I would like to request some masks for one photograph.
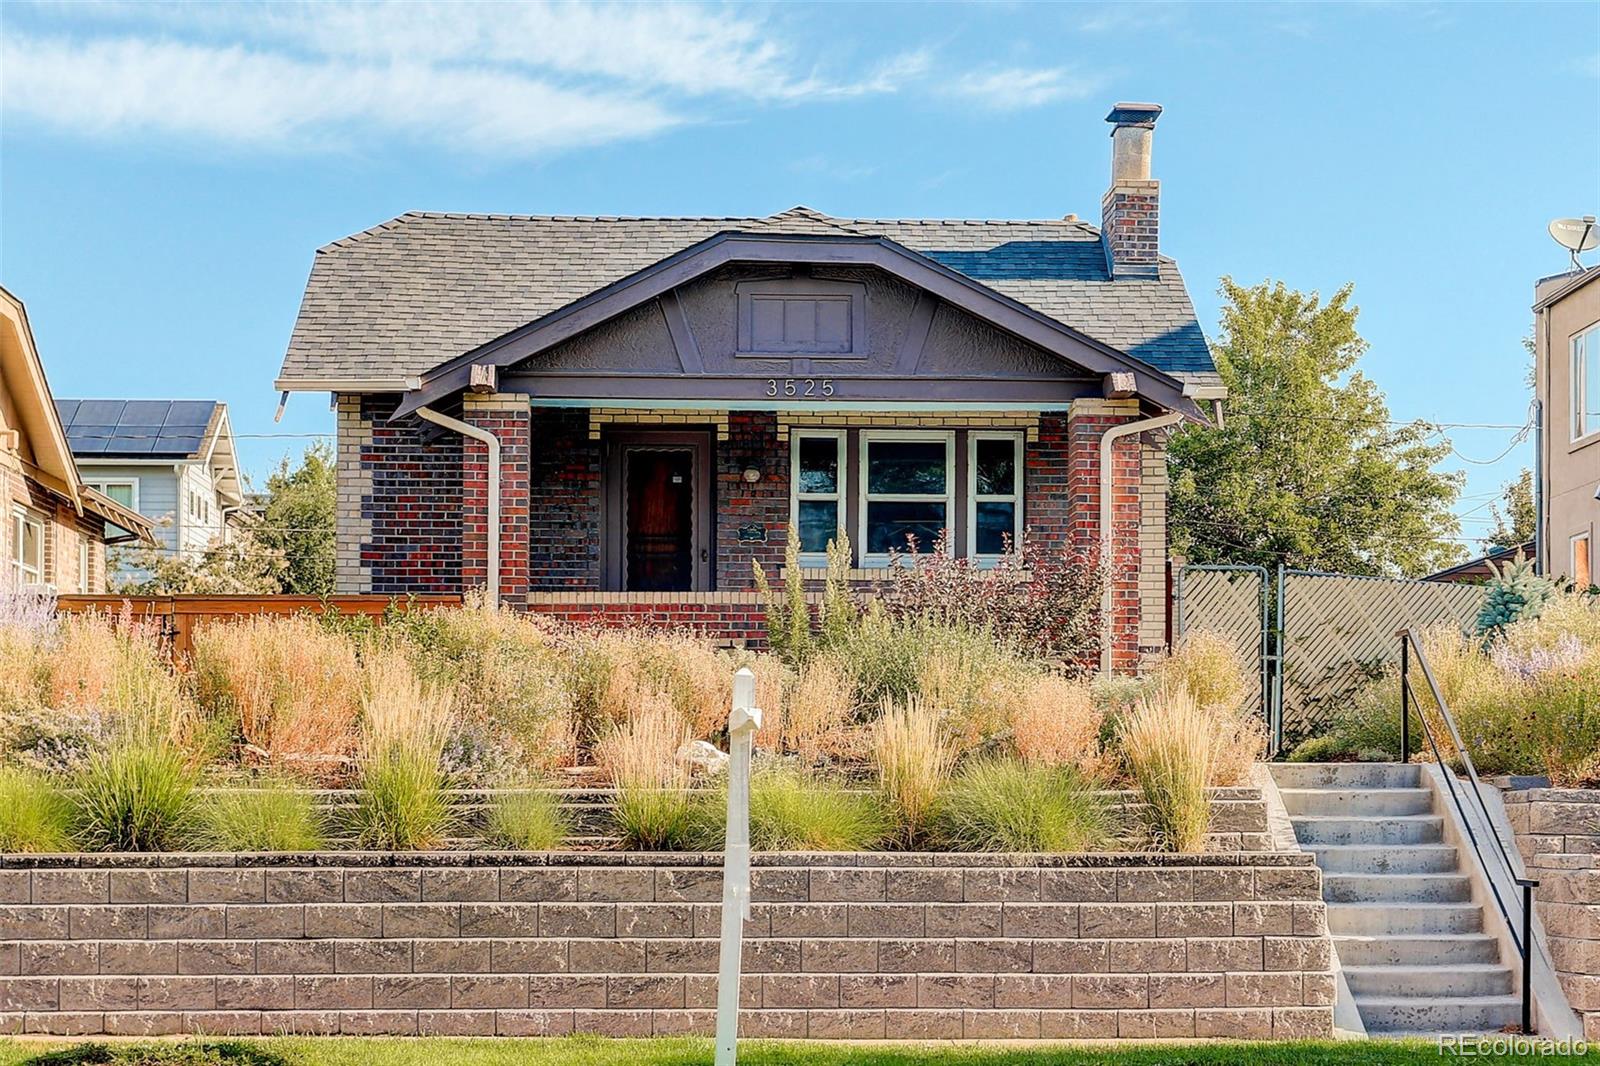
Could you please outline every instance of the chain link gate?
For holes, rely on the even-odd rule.
[[[1338,574],[1280,568],[1274,574],[1259,566],[1192,565],[1180,568],[1174,582],[1175,642],[1181,644],[1185,632],[1202,628],[1230,641],[1248,669],[1261,677],[1260,692],[1249,697],[1247,708],[1264,716],[1275,755],[1318,731],[1348,699],[1396,658],[1396,631],[1442,623],[1470,628],[1487,592],[1483,586]]]

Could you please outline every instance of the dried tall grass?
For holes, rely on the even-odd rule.
[[[882,714],[870,729],[870,750],[880,787],[897,816],[903,840],[911,845],[926,836],[931,810],[954,762],[954,752],[936,713],[914,697],[902,703],[886,702]]]
[[[1172,653],[1156,670],[1158,683],[1170,688],[1185,687],[1201,707],[1235,709],[1243,702],[1249,690],[1250,680],[1246,673],[1243,659],[1230,641],[1218,634],[1204,630],[1189,630]]]
[[[665,696],[659,696],[625,721],[614,726],[597,747],[597,762],[609,774],[616,789],[613,813],[621,839],[629,846],[651,850],[674,850],[691,846],[700,827],[700,816],[688,766],[676,759],[679,748],[692,736],[682,715]]]
[[[1202,852],[1210,821],[1210,808],[1206,790],[1221,755],[1225,737],[1216,715],[1200,704],[1185,687],[1166,687],[1143,699],[1119,722],[1117,737],[1128,768],[1147,805],[1150,828],[1157,843],[1168,850],[1184,853]]]
[[[243,742],[261,750],[274,765],[288,769],[311,769],[348,754],[355,744],[362,689],[361,671],[352,643],[308,617],[257,617],[206,626],[195,632],[191,679],[200,708],[215,718],[233,722]]]
[[[1107,714],[1096,700],[1089,684],[1049,673],[1033,678],[1018,691],[1010,715],[1013,748],[1024,763],[1033,768],[1075,767],[1090,778],[1103,777],[1108,769],[1101,748],[1101,736]]]
[[[409,661],[397,652],[379,652],[368,659],[363,670],[362,709],[362,795],[353,818],[356,835],[364,846],[391,849],[427,848],[438,844],[454,825],[453,811],[447,799],[441,757],[454,720],[451,693],[420,680]]]
[[[168,660],[166,649],[153,625],[136,620],[126,608],[118,617],[93,611],[61,619],[54,646],[50,648],[46,698],[51,707],[70,713],[88,713],[105,717],[117,731],[140,742],[172,743],[186,748],[199,741],[202,724]]]
[[[781,718],[774,730],[778,738],[777,744],[784,752],[795,754],[805,763],[812,764],[846,753],[852,733],[850,725],[854,715],[856,680],[848,665],[836,657],[824,654],[811,658],[795,675],[785,699]],[[763,733],[769,728],[764,719]]]

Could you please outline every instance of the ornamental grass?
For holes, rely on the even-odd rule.
[[[870,729],[870,754],[879,785],[896,819],[900,843],[912,846],[922,841],[927,832],[930,813],[954,761],[954,752],[935,712],[913,697],[902,703],[886,702],[882,714]]]
[[[984,755],[965,764],[935,800],[931,818],[931,837],[941,848],[961,852],[1082,852],[1100,848],[1110,840],[1113,821],[1105,801],[1083,774],[1069,766],[1030,766],[1015,758]]]
[[[494,846],[521,851],[552,851],[560,848],[571,831],[570,821],[562,810],[558,797],[543,791],[519,791],[496,795],[485,816],[485,837]]]
[[[223,790],[207,794],[198,806],[190,841],[199,850],[237,852],[303,852],[323,850],[329,843],[324,823],[311,794],[294,782],[281,779],[265,778],[253,783],[249,788]]]
[[[1128,770],[1143,798],[1152,839],[1161,849],[1183,853],[1203,852],[1210,819],[1210,806],[1206,791],[1226,739],[1217,716],[1202,706],[1185,687],[1164,688],[1143,699],[1118,724],[1117,739]]]
[[[687,722],[664,696],[659,696],[636,712],[630,720],[614,725],[595,751],[598,764],[608,773],[615,789],[613,815],[619,835],[626,846],[647,850],[683,850],[694,846],[702,818],[689,767],[678,759],[677,752],[691,737]]]
[[[70,851],[73,810],[71,802],[49,778],[39,773],[14,767],[2,767],[0,771],[0,854],[56,852]]]
[[[455,827],[455,813],[446,793],[446,779],[440,760],[454,720],[451,694],[421,680],[405,658],[393,652],[373,655],[364,666],[361,794],[351,818],[355,834],[362,847],[398,850],[422,849],[439,846]]]

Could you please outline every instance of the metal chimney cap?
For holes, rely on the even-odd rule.
[[[1105,121],[1121,126],[1136,126],[1152,128],[1163,110],[1162,105],[1151,103],[1129,102],[1117,102],[1113,107]]]

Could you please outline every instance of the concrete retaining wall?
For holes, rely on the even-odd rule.
[[[536,1035],[588,1032],[615,1035],[710,1033],[714,1023],[721,872],[719,855],[569,854],[326,854],[291,856],[49,856],[0,858],[0,1031],[70,1034],[269,1033]],[[1331,1034],[1334,983],[1319,873],[1306,853],[1197,856],[758,855],[745,951],[742,1031],[755,1037],[870,1038],[1318,1037]]]

